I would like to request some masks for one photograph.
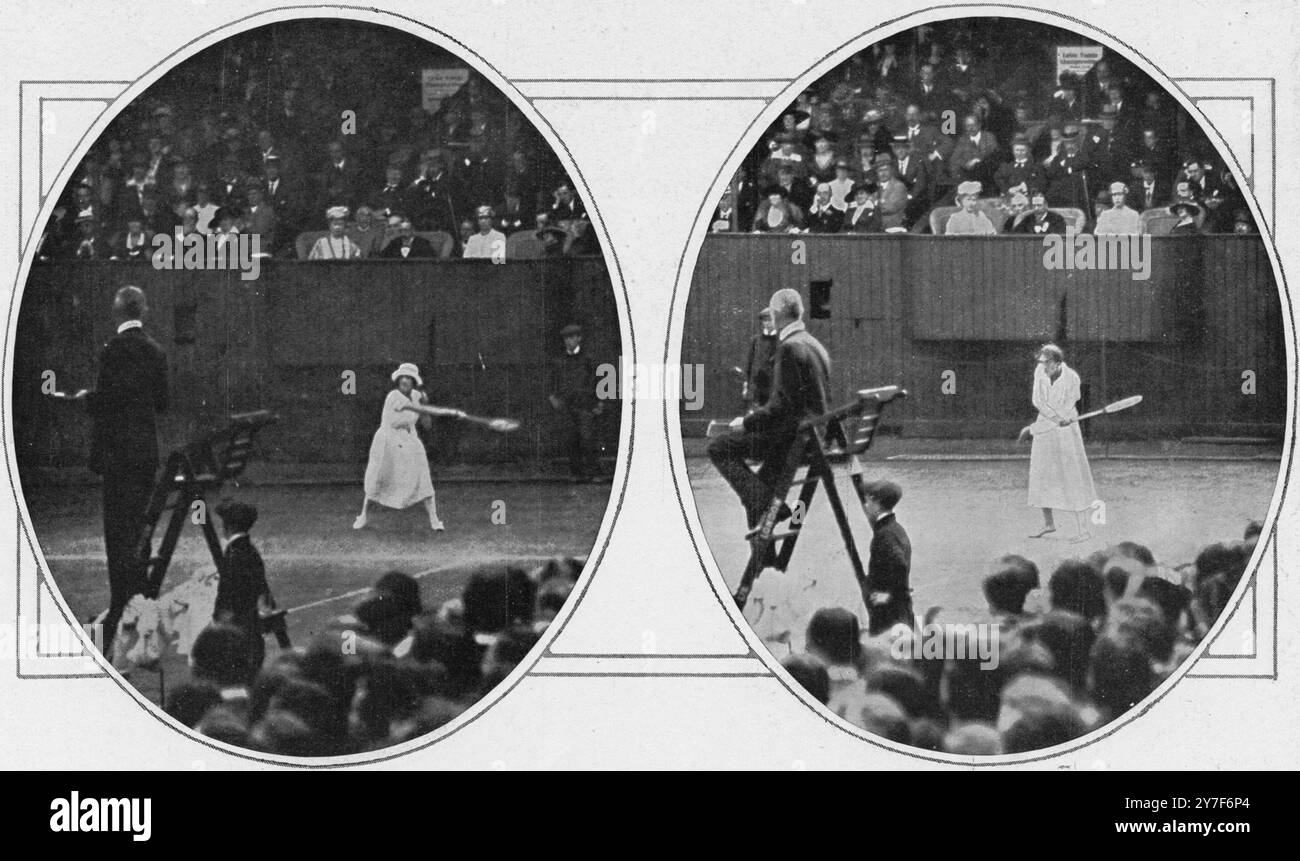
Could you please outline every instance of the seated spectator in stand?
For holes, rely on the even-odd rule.
[[[710,232],[735,232],[744,228],[739,222],[739,214],[733,204],[732,188],[728,187],[723,190],[722,195],[710,221]]]
[[[1113,182],[1109,188],[1111,207],[1100,214],[1093,232],[1097,235],[1139,235],[1142,231],[1141,219],[1137,212],[1126,205],[1128,187],[1123,182]]]
[[[260,236],[258,241],[261,254],[271,254],[277,246],[278,221],[277,214],[265,198],[264,182],[251,176],[246,182],[246,192],[247,207],[240,222],[240,233]]]
[[[585,208],[571,186],[567,182],[559,185],[553,193],[553,202],[548,211],[557,225],[563,228],[571,221],[586,218]]]
[[[1134,164],[1136,177],[1130,193],[1133,207],[1139,213],[1168,205],[1171,195],[1167,180],[1163,180],[1157,175],[1156,168],[1149,162],[1141,161]]]
[[[788,200],[786,190],[780,186],[774,186],[768,189],[765,199],[760,203],[752,228],[754,232],[771,232],[784,233],[795,232],[802,228],[804,219],[802,210],[795,204]]]
[[[1237,209],[1233,214],[1232,232],[1235,234],[1257,234],[1258,232],[1255,222],[1249,211],[1245,209]]]
[[[1031,209],[1017,220],[1009,232],[1015,234],[1065,234],[1067,226],[1064,218],[1058,214],[1049,210],[1045,193],[1041,191],[1035,191],[1030,196]]]
[[[831,189],[831,201],[833,206],[843,211],[847,210],[850,198],[855,184],[852,178],[852,169],[850,163],[841,157],[835,161],[834,178],[828,182]]]
[[[395,221],[396,234],[384,247],[379,256],[386,259],[402,259],[415,258],[432,259],[439,256],[437,251],[425,238],[415,235],[410,221],[394,215],[390,220],[390,224]]]
[[[894,136],[885,124],[886,117],[884,111],[877,108],[870,108],[864,115],[861,122],[862,128],[859,138],[869,140],[877,153],[887,152]]]
[[[389,164],[385,170],[385,184],[372,196],[373,206],[379,215],[385,218],[407,212],[410,207],[409,197],[403,183],[403,172],[400,165]]]
[[[950,178],[955,184],[965,181],[988,182],[992,179],[993,161],[998,151],[998,143],[993,133],[984,129],[981,118],[975,114],[968,114],[964,119],[964,134],[958,138],[951,156],[951,173]]]
[[[810,206],[805,219],[805,229],[810,233],[834,233],[839,232],[844,216],[844,212],[833,205],[831,187],[829,183],[823,182],[817,186],[815,198]]]
[[[318,238],[308,254],[308,260],[351,260],[360,259],[361,251],[346,234],[349,211],[346,206],[333,206],[326,211],[329,227],[328,235]]]
[[[813,184],[828,182],[835,178],[837,157],[832,147],[833,141],[831,135],[820,133],[814,137],[814,150],[808,162],[809,182]]]
[[[1171,213],[1179,217],[1178,221],[1170,230],[1169,235],[1198,235],[1201,231],[1197,223],[1197,216],[1201,211],[1194,202],[1178,202],[1169,207]]]
[[[796,136],[789,132],[782,132],[776,136],[777,147],[763,164],[760,171],[761,180],[770,184],[778,182],[778,174],[783,167],[789,169],[793,177],[800,180],[807,180],[808,170],[803,156],[796,148]]]
[[[125,231],[114,240],[111,246],[111,260],[146,261],[150,259],[153,251],[151,243],[152,235],[144,229],[142,220],[138,215],[128,219]]]
[[[980,183],[975,181],[966,181],[958,185],[956,199],[961,209],[951,215],[944,228],[944,235],[995,235],[997,230],[986,214],[978,208],[978,204],[982,187]]]
[[[469,219],[464,219],[459,223],[457,236],[460,248],[463,255],[463,250],[470,239],[477,231],[475,220]],[[540,213],[539,218],[540,223],[540,216],[545,215],[549,220],[549,213]]]
[[[777,185],[783,190],[789,203],[799,208],[801,212],[806,212],[813,202],[813,187],[798,179],[794,171],[786,165],[777,171],[778,180]]]
[[[844,215],[844,220],[840,226],[840,233],[880,233],[884,231],[880,224],[880,214],[876,209],[876,196],[871,187],[860,181],[857,185],[853,186],[853,201]]]
[[[65,246],[65,252],[71,259],[86,260],[106,260],[111,258],[112,252],[108,244],[99,236],[99,224],[94,218],[83,216],[76,219],[77,238]]]
[[[877,189],[875,193],[876,207],[882,229],[887,232],[903,232],[906,228],[904,223],[909,202],[909,194],[906,185],[898,178],[892,157],[883,153],[876,157],[874,165],[877,184]]]
[[[182,216],[184,210],[194,204],[197,184],[192,174],[189,164],[185,162],[177,162],[173,168],[167,185],[159,189],[160,195],[164,201],[164,205],[175,213],[178,217]]]
[[[1032,195],[1036,191],[1046,191],[1046,181],[1042,167],[1030,158],[1030,146],[1027,138],[1017,136],[1012,143],[1012,160],[1001,165],[994,176],[994,183],[1000,194],[1006,195],[1013,187],[1024,185],[1027,192]]]
[[[214,227],[213,220],[220,207],[212,198],[208,184],[199,184],[196,189],[196,200],[194,208],[196,215],[196,221],[195,226],[198,233],[206,235],[212,233]]]
[[[495,212],[489,205],[480,205],[476,211],[477,232],[465,243],[463,257],[467,259],[493,259],[503,261],[505,257],[506,238],[504,234],[494,229]]]
[[[137,213],[147,231],[153,234],[160,234],[171,235],[181,220],[171,210],[162,206],[156,193],[150,188],[142,194],[140,207]]]
[[[381,223],[375,219],[374,210],[368,205],[363,204],[357,208],[356,217],[346,232],[347,236],[359,250],[363,258],[372,257],[378,254],[384,246],[384,229]]]

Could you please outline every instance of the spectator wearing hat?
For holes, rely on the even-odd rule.
[[[877,152],[888,152],[893,136],[886,124],[886,117],[885,112],[877,107],[873,107],[865,112],[861,120],[862,130],[859,137],[869,140]]]
[[[128,219],[126,229],[113,240],[110,249],[111,258],[117,260],[140,261],[150,259],[153,251],[151,243],[152,235],[144,228],[142,219],[137,215]]]
[[[978,206],[982,185],[976,181],[965,181],[958,186],[956,196],[957,203],[961,208],[950,216],[944,228],[944,235],[995,235],[998,231],[986,214]]]
[[[316,240],[308,255],[308,260],[354,260],[361,258],[361,251],[346,234],[348,223],[349,209],[345,206],[332,206],[326,212],[329,228],[329,234]]]
[[[913,625],[910,579],[911,545],[907,534],[894,514],[894,509],[901,499],[902,491],[897,484],[887,481],[872,481],[863,487],[863,508],[873,531],[866,576],[860,585],[870,618],[869,635],[876,636],[899,624],[909,627]]]
[[[841,226],[841,232],[866,234],[882,232],[874,186],[861,182],[854,186],[852,197]]]
[[[503,261],[505,257],[506,236],[494,228],[495,213],[489,205],[480,205],[476,211],[477,232],[465,243],[463,257],[467,259],[492,259]]]
[[[595,419],[604,410],[596,391],[597,379],[595,362],[583,347],[583,327],[572,322],[561,330],[564,348],[563,354],[556,359],[552,367],[552,392],[549,398],[550,403],[567,421],[567,444],[570,472],[573,479],[579,481],[591,481],[599,478],[598,445],[595,434]]]
[[[251,176],[246,182],[245,190],[247,205],[240,222],[240,233],[260,236],[259,243],[264,252],[269,253],[276,247],[278,220],[273,207],[266,202],[263,181]]]
[[[814,199],[810,205],[804,222],[806,231],[810,233],[838,233],[842,224],[844,215],[844,211],[834,206],[832,199],[832,192],[829,183],[823,182],[817,186]]]
[[[963,123],[964,133],[959,137],[953,150],[950,162],[950,177],[954,183],[971,180],[986,182],[991,179],[993,168],[993,161],[998,151],[998,143],[992,132],[984,129],[982,120],[979,115],[972,113],[965,117]]]
[[[1078,120],[1082,118],[1084,106],[1079,97],[1079,84],[1076,76],[1069,72],[1063,72],[1060,78],[1058,89],[1053,95],[1049,112],[1053,116],[1065,121]]]
[[[1031,158],[1029,140],[1021,135],[1012,140],[1012,160],[999,166],[994,176],[994,184],[1000,194],[1005,195],[1014,187],[1024,185],[1027,192],[1043,191],[1047,188],[1043,168]]]
[[[113,253],[107,242],[100,236],[98,222],[92,217],[84,216],[76,219],[76,239],[64,246],[64,250],[69,259],[86,260],[106,260],[111,258]]]
[[[226,543],[220,568],[213,620],[240,628],[248,638],[253,669],[260,668],[264,655],[264,647],[260,621],[262,613],[275,609],[275,603],[267,583],[263,559],[251,541],[250,532],[258,517],[258,510],[250,504],[232,501],[219,505],[215,512],[221,520]]]
[[[840,158],[835,161],[834,176],[828,183],[831,189],[831,195],[832,204],[842,210],[847,210],[854,185],[854,181],[852,177],[852,166],[847,159]]]
[[[1125,184],[1119,181],[1111,183],[1109,187],[1111,207],[1100,214],[1093,232],[1097,235],[1139,235],[1143,231],[1139,213],[1126,205],[1128,188]]]
[[[781,186],[777,185],[769,188],[764,199],[760,203],[753,222],[753,232],[789,233],[801,229],[804,223],[803,211],[798,205],[789,200],[787,190]]]
[[[876,208],[881,228],[887,232],[897,232],[905,229],[905,220],[909,197],[907,186],[898,178],[892,157],[886,154],[876,156],[874,166],[877,183],[877,189],[875,193]]]
[[[394,214],[390,219],[390,229],[395,231],[396,235],[385,245],[379,256],[386,259],[431,259],[441,256],[429,241],[415,234],[410,220]]]
[[[1169,230],[1169,235],[1197,235],[1202,231],[1197,223],[1197,217],[1200,213],[1200,208],[1193,202],[1178,202],[1169,207],[1171,213],[1180,217],[1179,221]]]
[[[1063,235],[1066,231],[1066,224],[1064,218],[1058,214],[1051,211],[1048,207],[1045,193],[1041,190],[1033,192],[1030,196],[1031,210],[1019,218],[1008,232],[1015,234],[1028,234],[1039,235],[1056,234]]]
[[[721,197],[710,221],[710,232],[734,232],[738,230],[740,225],[738,212],[733,202],[734,198],[732,186],[729,186],[723,190]]]

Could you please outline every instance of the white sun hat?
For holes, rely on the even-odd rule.
[[[422,386],[423,382],[419,372],[418,366],[413,363],[405,362],[400,365],[391,375],[391,380],[396,381],[403,376],[408,376],[415,380],[416,386]]]

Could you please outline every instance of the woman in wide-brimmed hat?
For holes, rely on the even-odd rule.
[[[422,502],[426,508],[432,529],[438,532],[445,527],[437,515],[434,490],[424,446],[416,431],[416,424],[421,415],[464,418],[465,414],[459,410],[427,405],[423,392],[416,388],[423,385],[418,368],[414,363],[402,363],[391,376],[396,385],[388,394],[383,406],[381,424],[372,441],[364,482],[365,497],[362,510],[353,525],[353,529],[362,529],[368,524],[368,510],[371,502],[400,510]]]

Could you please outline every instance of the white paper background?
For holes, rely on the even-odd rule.
[[[568,148],[598,209],[623,278],[639,361],[662,362],[670,323],[678,327],[699,237],[687,255],[672,321],[668,304],[702,204],[741,134],[776,95],[854,37],[884,22],[928,6],[917,2],[588,3],[479,0],[471,3],[387,3],[389,10],[441,29],[512,80]],[[667,460],[681,451],[661,403],[642,401],[623,429],[635,449],[629,471],[621,464],[616,496],[626,476],[627,497],[616,522],[606,519],[607,552],[552,649],[509,692],[454,733],[416,752],[386,760],[389,768],[953,768],[889,750],[852,736],[811,709],[751,654],[747,638],[713,594],[715,567],[702,542],[703,567],[695,549],[678,498]],[[1272,584],[1261,591],[1264,661],[1261,679],[1186,678],[1146,712],[1096,742],[1026,768],[1296,767],[1297,617],[1290,579],[1298,548],[1293,494],[1280,518],[1276,669],[1272,670]],[[1274,188],[1256,136],[1256,185],[1267,217],[1275,190],[1277,248],[1284,265],[1297,257],[1296,179],[1286,160],[1297,134],[1298,11],[1292,2],[1081,2],[1047,5],[1106,31],[1135,47],[1170,78],[1276,78],[1276,138],[1282,154]],[[0,147],[0,192],[12,219],[19,209],[19,81],[133,81],[189,41],[267,6],[240,2],[26,3],[9,3],[2,23],[4,144]],[[0,765],[29,768],[274,768],[215,750],[168,728],[108,679],[16,679],[13,659],[0,662],[0,736],[8,740]],[[16,560],[14,500],[0,493],[0,559]],[[97,109],[63,111],[53,132],[68,147],[94,119]],[[0,579],[0,622],[13,623],[18,571]],[[1189,92],[1253,93],[1256,83],[1184,85]],[[0,239],[9,244],[30,231],[37,210],[24,204],[22,224],[8,226]],[[1234,146],[1250,143],[1228,115],[1214,116]],[[0,284],[14,284],[18,248],[11,243]],[[1011,8],[949,6],[941,18]],[[341,7],[315,6],[294,15],[342,14]],[[360,11],[354,16],[403,26],[400,20]],[[46,185],[63,161],[46,155]],[[669,340],[669,358],[675,362],[680,331]],[[746,78],[752,82],[685,81]]]

